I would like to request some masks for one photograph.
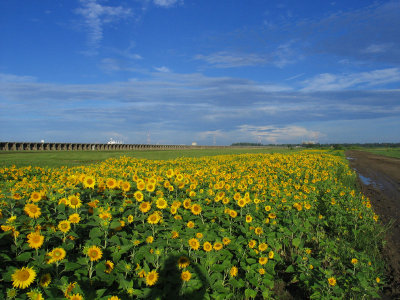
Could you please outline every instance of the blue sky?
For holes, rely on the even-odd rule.
[[[400,1],[335,1],[187,0],[34,0],[3,0],[0,4],[0,141],[94,142],[105,143],[111,138],[128,143],[179,144],[228,145],[235,142],[294,143],[309,141],[330,143],[399,142],[400,122]]]

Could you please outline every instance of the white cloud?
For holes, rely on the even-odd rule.
[[[154,0],[154,4],[158,6],[165,7],[170,7],[174,5],[178,2],[180,1],[177,0]]]
[[[154,67],[155,70],[159,72],[166,73],[168,73],[172,71],[168,68],[164,66],[160,67]]]
[[[128,9],[121,6],[107,6],[99,4],[96,0],[80,0],[82,6],[75,10],[76,14],[81,15],[84,19],[84,24],[88,32],[89,38],[88,42],[90,47],[94,50],[99,47],[99,45],[103,37],[103,26],[108,23],[116,22],[127,17],[131,15],[131,9]]]
[[[369,87],[379,85],[387,84],[395,82],[400,82],[400,70],[397,68],[386,68],[388,69],[375,70],[367,72],[363,72],[346,74],[337,75],[328,73],[320,74],[313,78],[303,81],[302,83],[305,87],[301,90],[306,91],[326,91],[341,90],[349,88],[365,87]]]
[[[293,64],[297,62],[302,59],[303,59],[303,56],[299,54],[293,49],[293,45],[298,42],[294,40],[289,41],[289,42],[279,45],[273,54],[274,60],[273,58],[273,62],[277,67],[282,68],[290,64]]]
[[[12,74],[8,74],[0,73],[0,82],[7,83],[7,82],[11,82],[15,83],[16,82],[32,82],[36,81],[36,78],[32,76],[20,76]]]
[[[388,44],[371,44],[365,49],[361,52],[372,54],[383,53],[387,51],[390,47]]]
[[[303,127],[293,125],[280,127],[276,126],[258,126],[246,125],[238,126],[240,132],[252,137],[262,141],[265,141],[269,143],[285,143],[288,141],[312,141],[317,142],[320,137],[324,136],[321,132],[309,130]]]
[[[195,56],[195,59],[205,61],[209,64],[215,67],[220,68],[229,68],[247,66],[251,66],[265,64],[269,61],[266,58],[257,54],[249,54],[231,53],[224,51],[219,52],[208,55],[202,55],[200,54]]]

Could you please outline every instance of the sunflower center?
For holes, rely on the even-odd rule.
[[[27,270],[23,270],[19,272],[18,275],[18,280],[22,281],[26,281],[30,276],[30,274]]]
[[[72,198],[70,201],[71,204],[73,205],[77,205],[78,204],[78,200],[76,198]]]
[[[31,214],[32,213],[36,213],[37,212],[37,208],[34,206],[33,205],[30,209]]]

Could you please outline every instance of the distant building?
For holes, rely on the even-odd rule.
[[[197,142],[192,142],[191,146],[192,145],[193,146],[197,146]]]
[[[123,142],[122,141],[118,141],[114,140],[111,138],[110,139],[107,143],[108,144],[123,144]]]

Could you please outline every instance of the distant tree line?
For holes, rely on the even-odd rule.
[[[331,148],[339,150],[341,149],[358,148],[395,148],[400,147],[400,143],[335,143],[327,144],[313,143],[291,144],[265,144],[257,143],[243,142],[238,143],[232,143],[231,146],[275,146],[293,148],[293,147],[316,148]]]

